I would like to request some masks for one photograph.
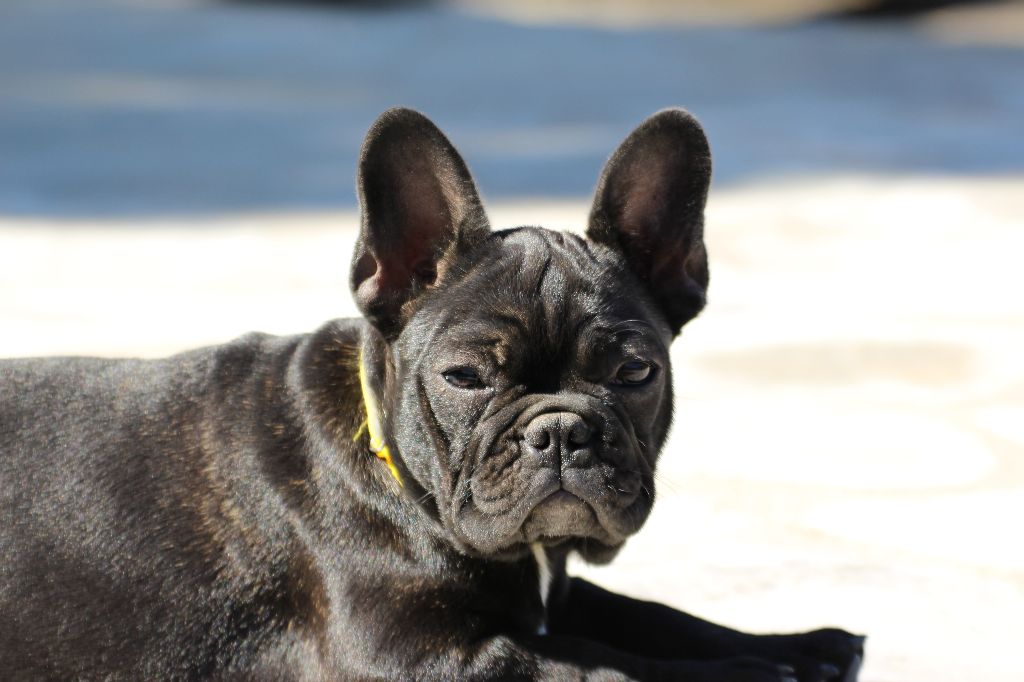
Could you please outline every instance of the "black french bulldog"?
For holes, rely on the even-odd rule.
[[[647,679],[746,682],[855,680],[864,639],[833,629],[793,635],[755,636],[731,630],[658,605],[616,595],[565,574],[567,555],[608,562],[648,516],[654,497],[653,471],[673,413],[668,344],[704,306],[709,271],[701,235],[711,156],[701,126],[682,109],[661,111],[638,127],[611,157],[598,184],[586,238],[530,227],[491,232],[467,166],[443,134],[418,112],[394,108],[381,116],[367,135],[358,167],[362,226],[351,269],[351,286],[365,320],[333,321],[310,335],[286,338],[259,335],[161,360],[37,359],[0,362],[0,675],[5,679],[512,680]]]

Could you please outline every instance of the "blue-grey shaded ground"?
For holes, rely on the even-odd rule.
[[[718,186],[778,176],[850,172],[937,174],[997,174],[1024,171],[1024,49],[948,45],[906,24],[816,23],[777,29],[689,28],[618,30],[568,26],[526,27],[437,7],[387,11],[167,1],[146,3],[108,0],[5,0],[0,7],[0,215],[149,216],[211,212],[332,209],[353,206],[354,163],[362,134],[381,109],[398,104],[419,108],[435,119],[464,151],[488,199],[585,196],[609,150],[644,116],[667,105],[686,105],[706,123],[716,155]]]

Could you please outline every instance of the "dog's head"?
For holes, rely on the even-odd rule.
[[[383,113],[366,136],[358,174],[363,223],[352,266],[351,283],[358,306],[379,334],[366,346],[371,382],[380,402],[386,439],[409,493],[416,496],[464,550],[487,556],[517,554],[530,543],[570,543],[590,560],[606,560],[646,520],[654,498],[653,471],[672,416],[669,342],[703,308],[709,273],[702,238],[703,212],[710,176],[710,153],[700,125],[682,109],[663,110],[643,122],[611,155],[598,184],[585,238],[529,226],[492,232],[467,167],[445,136],[424,116],[402,108]]]

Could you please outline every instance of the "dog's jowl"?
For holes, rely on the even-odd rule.
[[[644,121],[613,154],[599,179],[585,238],[531,226],[492,231],[466,165],[444,135],[419,113],[399,108],[383,113],[368,133],[358,164],[362,225],[351,266],[351,289],[364,318],[333,321],[308,335],[285,338],[258,335],[160,360],[38,359],[0,362],[0,678],[11,679],[509,680],[646,679],[751,682],[855,680],[864,639],[833,629],[790,635],[749,635],[653,603],[635,601],[565,575],[567,556],[608,562],[647,518],[655,498],[654,473],[672,416],[670,342],[703,307],[709,278],[703,239],[703,210],[711,173],[708,143],[698,123],[683,110],[665,110]]]

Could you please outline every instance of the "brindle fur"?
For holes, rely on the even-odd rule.
[[[333,321],[309,335],[283,338],[252,334],[227,344],[158,360],[36,359],[0,362],[0,670],[4,679],[265,679],[300,680],[429,679],[649,679],[747,681],[853,679],[863,640],[838,630],[775,636],[745,635],[665,607],[612,594],[564,573],[571,551],[594,561],[608,561],[646,518],[654,497],[653,472],[672,417],[669,342],[703,305],[709,275],[701,234],[711,159],[700,126],[682,110],[664,111],[645,122],[613,156],[598,187],[587,239],[533,227],[491,232],[467,168],[441,132],[415,111],[391,110],[373,125],[359,165],[363,227],[353,260],[352,287],[365,319]],[[534,417],[560,411],[582,415],[596,433],[576,455],[553,461],[517,440]],[[384,417],[383,427],[403,484],[397,483],[359,435],[365,415],[357,372],[361,356]],[[657,363],[659,374],[644,388],[621,390],[605,382],[626,345]],[[439,369],[471,353],[487,374],[487,390],[473,394],[447,387]],[[554,476],[580,501],[571,513],[534,504],[539,480]],[[550,594],[542,596],[531,542],[543,542],[553,578]]]

